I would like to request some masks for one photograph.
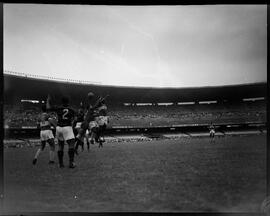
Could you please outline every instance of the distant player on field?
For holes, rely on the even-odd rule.
[[[209,127],[210,137],[213,138],[214,138],[215,134],[215,128],[212,122],[211,123]]]
[[[38,157],[43,150],[45,149],[46,143],[47,142],[48,142],[50,146],[49,159],[49,164],[54,164],[54,158],[55,146],[54,137],[51,128],[52,124],[51,123],[49,114],[46,111],[46,106],[44,105],[41,107],[42,111],[41,115],[39,116],[38,123],[38,128],[40,128],[40,132],[41,146],[37,151],[32,162],[34,166],[37,162]]]
[[[62,100],[62,106],[52,106],[51,104],[51,100],[50,96],[48,96],[47,103],[46,105],[48,110],[57,112],[56,113],[58,118],[58,121],[56,129],[56,137],[58,140],[59,147],[58,154],[59,164],[60,168],[64,167],[63,159],[64,151],[64,147],[65,141],[66,141],[69,147],[68,153],[69,157],[69,168],[75,168],[74,158],[75,148],[74,150],[75,144],[75,139],[72,127],[72,123],[75,116],[75,111],[71,108],[69,106],[69,100],[67,97],[63,97]]]

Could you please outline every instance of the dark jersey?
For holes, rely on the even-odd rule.
[[[81,127],[85,132],[88,127],[91,120],[92,121],[93,121],[95,116],[95,110],[99,105],[100,107],[100,100],[98,100],[93,106],[90,104],[88,104],[86,114],[85,112],[84,120],[81,126]]]
[[[107,106],[104,104],[97,108],[98,111],[100,116],[106,116],[107,114]]]
[[[94,110],[92,106],[90,105],[87,110],[84,117],[84,122],[87,122],[88,123],[93,120],[93,118]]]
[[[81,109],[79,109],[77,115],[76,114],[77,118],[77,122],[83,122],[84,120],[84,111]]]
[[[61,127],[68,126],[72,126],[72,122],[75,116],[75,111],[72,109],[68,107],[61,106],[59,107],[53,107],[49,110],[54,111],[55,111],[57,115],[58,119],[58,121],[57,125]]]
[[[90,121],[93,121],[95,116],[97,116],[99,114],[99,110],[96,109],[101,106],[101,103],[99,99],[93,106],[90,104],[88,105],[86,115],[85,113],[84,123],[86,123],[88,125]]]
[[[84,121],[82,123],[81,127],[84,131],[84,132],[88,129],[90,121],[93,121],[94,119],[94,109],[91,107],[89,107],[84,116]]]

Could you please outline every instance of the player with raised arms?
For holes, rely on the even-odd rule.
[[[92,103],[94,97],[94,93],[90,92],[87,95],[87,101],[86,110],[84,118],[84,120],[81,125],[81,129],[79,131],[77,136],[76,136],[78,140],[81,140],[84,135],[85,135],[86,131],[89,127],[89,124],[93,119],[94,110],[98,107],[102,98],[99,98],[93,106],[91,105],[91,101]]]
[[[84,114],[84,116],[83,120],[80,125],[80,128],[78,128],[78,133],[76,137],[76,146],[78,145],[77,142],[81,142],[82,138],[85,134],[87,129],[88,129],[88,127],[87,123],[86,118],[89,119],[89,115],[88,110],[92,107],[91,103],[93,99],[94,95],[92,92],[89,92],[87,95],[87,102]]]
[[[82,103],[81,101],[80,106],[76,114],[74,122],[74,132],[75,136],[80,132],[82,123],[83,123],[84,119],[85,111],[83,105],[83,101]],[[83,152],[84,148],[84,137],[85,139],[86,137],[88,152],[90,147],[88,139],[87,134],[83,134],[85,135],[79,138],[81,139],[79,139],[76,137],[75,140],[75,153],[78,154],[78,147],[81,146]]]
[[[64,167],[63,159],[64,151],[64,147],[65,141],[66,141],[69,147],[68,153],[69,157],[69,168],[75,168],[74,158],[75,148],[74,150],[75,144],[75,139],[72,127],[72,123],[75,116],[75,111],[71,108],[69,106],[69,100],[67,97],[63,97],[62,100],[62,106],[52,106],[51,103],[51,99],[50,95],[48,95],[46,107],[48,111],[55,111],[57,115],[58,119],[56,130],[56,137],[58,140],[59,147],[58,154],[59,165],[61,169],[62,168]]]
[[[38,128],[40,128],[40,134],[41,146],[37,151],[32,162],[34,166],[37,162],[38,157],[43,150],[45,149],[46,143],[47,141],[50,147],[49,158],[49,164],[54,164],[54,157],[55,147],[54,136],[51,129],[52,124],[52,120],[49,115],[46,111],[46,105],[42,105],[41,110],[42,108],[42,112],[39,117],[38,122]]]

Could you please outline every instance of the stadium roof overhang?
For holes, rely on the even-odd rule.
[[[182,102],[191,101],[214,100],[237,100],[250,97],[266,97],[267,93],[267,83],[262,83],[226,86],[214,87],[203,87],[181,88],[159,88],[137,87],[106,86],[102,85],[86,84],[61,82],[23,77],[5,74],[4,75],[4,97],[5,103],[11,103],[22,99],[28,99],[45,100],[48,94],[51,94],[54,98],[58,100],[64,95],[68,95],[73,102],[77,104],[84,99],[88,92],[93,92],[97,95],[105,96],[106,94],[110,95],[107,102],[111,104],[124,103],[146,103],[169,102]]]

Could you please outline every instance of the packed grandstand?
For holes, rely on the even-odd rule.
[[[235,105],[229,105],[225,106],[219,105],[188,105],[183,107],[178,105],[158,106],[151,105],[145,106],[128,106],[110,107],[108,114],[110,121],[110,127],[123,126],[146,127],[162,126],[167,127],[175,125],[188,124],[198,124],[202,123],[209,124],[210,122],[219,123],[244,123],[251,122],[266,123],[266,108],[265,103],[259,102],[248,102]],[[25,108],[22,106],[10,106],[6,105],[4,114],[5,124],[5,128],[36,127],[38,117],[40,110],[38,106],[36,106]]]
[[[5,128],[35,128],[41,105],[46,99],[47,94],[49,93],[55,96],[55,101],[59,100],[61,94],[69,95],[72,106],[77,109],[79,105],[79,101],[84,99],[85,93],[91,90],[101,96],[109,93],[110,95],[107,101],[109,105],[108,113],[109,119],[109,123],[108,127],[166,127],[179,126],[187,124],[210,124],[212,121],[214,124],[249,123],[266,123],[266,83],[233,86],[225,87],[174,89],[169,89],[125,87],[116,87],[77,82],[77,83],[72,82],[46,79],[37,77],[33,78],[25,75],[5,72],[4,77],[5,98],[4,113],[4,124]],[[17,88],[19,84],[22,88]]]

